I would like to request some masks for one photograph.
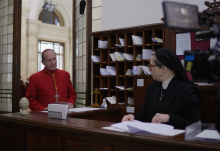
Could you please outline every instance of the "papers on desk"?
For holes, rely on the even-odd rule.
[[[106,97],[106,98],[109,102],[111,104],[116,104],[116,97],[114,96],[110,97]]]
[[[108,41],[106,41],[98,40],[98,48],[108,48]]]
[[[133,75],[142,75],[142,66],[133,66],[133,70],[132,68]]]
[[[69,112],[83,112],[96,110],[100,110],[103,108],[91,108],[87,107],[84,107],[80,108],[75,108],[69,109]]]
[[[206,139],[219,141],[220,139],[220,135],[218,131],[216,130],[205,130],[195,136],[195,138],[204,139],[205,140]]]
[[[142,59],[146,60],[144,59],[149,60],[150,59],[152,54],[152,50],[148,49],[142,49]]]
[[[107,74],[110,75],[116,75],[116,67],[114,66],[106,66]]]
[[[139,36],[132,35],[133,46],[134,45],[143,45],[143,37]]]
[[[123,58],[127,60],[133,60],[133,55],[131,54],[123,53]]]
[[[93,62],[100,62],[100,56],[92,55],[91,58]]]
[[[111,125],[112,129],[108,127],[109,128],[102,128],[105,129],[114,130],[122,132],[136,133],[137,132],[144,132],[163,135],[170,136],[172,136],[180,134],[185,132],[185,130],[179,130],[172,128],[174,127],[166,124],[149,123],[143,122],[142,122],[135,120],[133,122],[127,121],[119,123],[113,124]]]
[[[145,75],[151,75],[151,73],[148,66],[141,66],[143,70]]]

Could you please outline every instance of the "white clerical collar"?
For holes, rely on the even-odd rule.
[[[172,77],[164,81],[162,81],[162,85],[163,89],[167,89],[168,86],[170,82],[174,76],[172,76]]]

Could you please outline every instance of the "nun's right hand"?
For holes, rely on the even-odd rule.
[[[133,121],[134,119],[134,115],[130,114],[125,116],[124,116],[122,120],[122,122],[125,121]]]

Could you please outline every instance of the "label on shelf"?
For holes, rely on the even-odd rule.
[[[137,79],[137,86],[142,87],[144,86],[144,79]]]
[[[126,107],[126,112],[129,113],[134,113],[135,110],[134,107]]]

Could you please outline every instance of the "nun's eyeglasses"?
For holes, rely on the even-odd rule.
[[[154,65],[148,64],[148,66],[150,69],[155,66],[159,66],[158,65]]]

